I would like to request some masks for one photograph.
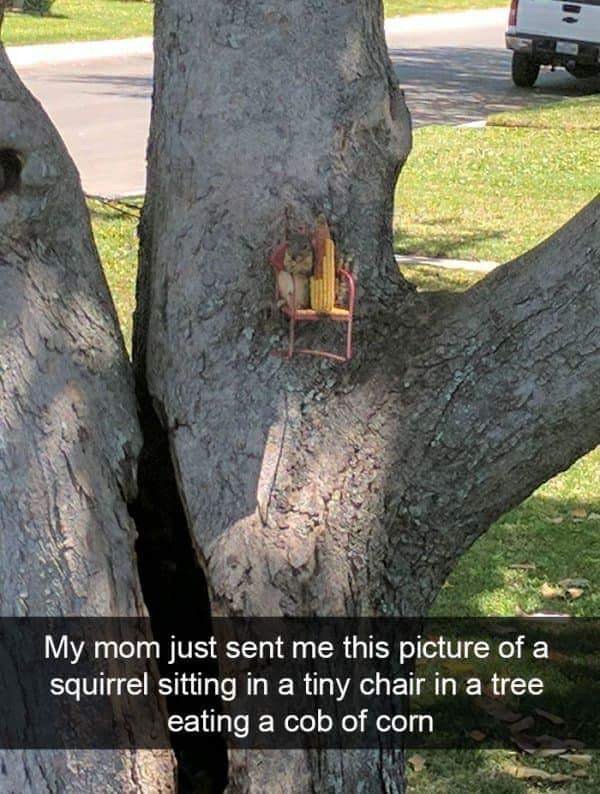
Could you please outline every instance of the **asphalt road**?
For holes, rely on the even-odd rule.
[[[144,192],[146,143],[149,127],[152,84],[152,56],[129,56],[120,58],[104,58],[92,61],[79,61],[71,63],[20,68],[19,73],[32,92],[41,102],[61,133],[80,171],[84,188],[89,193],[103,195],[117,195],[139,194]]]
[[[401,83],[404,88],[415,126],[434,123],[459,124],[482,120],[490,112],[600,91],[600,79],[577,81],[562,71],[544,73],[534,91],[515,89],[510,80],[510,54],[504,50],[504,14],[486,12],[450,25],[434,20],[401,25],[388,31],[388,45]],[[145,185],[145,150],[150,111],[152,58],[140,55],[18,68],[22,77],[47,110],[62,134],[81,172],[84,186],[89,193],[105,195],[142,193]]]

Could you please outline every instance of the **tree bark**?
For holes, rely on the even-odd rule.
[[[42,110],[20,82],[0,44],[0,312],[2,332],[0,338],[0,614],[4,617],[53,616],[140,616],[146,614],[136,569],[135,530],[126,505],[135,495],[136,458],[141,444],[130,370],[115,313],[91,234],[89,219],[77,173],[61,140]],[[174,764],[171,752],[94,751],[27,751],[0,752],[0,788],[6,792],[174,792]]]
[[[400,279],[391,250],[391,201],[396,178],[410,147],[410,121],[385,51],[381,3],[358,0],[325,6],[316,0],[264,3],[164,1],[156,8],[155,92],[149,153],[149,194],[143,217],[133,360],[148,429],[157,415],[166,433],[179,491],[195,550],[206,573],[213,612],[219,615],[424,615],[461,552],[501,514],[598,442],[598,378],[598,203],[593,204],[551,242],[491,276],[461,299],[414,296]],[[324,211],[344,259],[350,262],[359,283],[358,353],[350,366],[308,358],[282,359],[271,354],[284,345],[284,323],[264,313],[274,286],[266,260],[275,244]],[[401,755],[383,751],[254,753],[230,754],[230,792],[404,792]],[[333,336],[322,324],[305,332],[310,339]]]
[[[364,0],[324,6],[313,0],[293,0],[287,3],[163,2],[156,8],[155,91],[149,158],[149,191],[142,224],[142,252],[134,342],[140,399],[154,410],[167,431],[182,502],[198,555],[207,573],[213,610],[218,615],[362,614],[376,611],[373,588],[365,585],[377,560],[383,496],[387,394],[379,389],[380,377],[359,377],[387,331],[387,324],[370,321],[367,306],[377,315],[409,292],[393,263],[391,220],[394,184],[410,146],[410,121],[386,52],[381,4]],[[313,224],[319,212],[328,216],[339,250],[358,278],[362,352],[350,370],[310,360],[286,363],[270,354],[285,343],[279,319],[265,316],[274,282],[266,260],[273,246],[300,225]],[[229,791],[291,792],[355,790],[402,791],[403,774],[397,753],[311,753],[232,753]],[[342,341],[321,325],[313,335],[325,333],[328,344]],[[146,427],[154,425],[148,408]]]

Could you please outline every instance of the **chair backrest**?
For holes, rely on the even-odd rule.
[[[318,278],[314,276],[310,278],[310,301],[311,307],[314,311],[325,314],[329,314],[333,311],[335,303],[336,274],[335,263],[335,245],[331,239],[324,240],[324,253],[322,263],[322,277]]]
[[[285,242],[278,245],[271,253],[269,257],[269,263],[275,270],[279,272],[284,269],[285,255],[287,248],[287,243]]]

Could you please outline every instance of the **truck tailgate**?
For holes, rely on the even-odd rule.
[[[579,0],[575,2],[564,2],[560,0],[520,0],[518,9],[517,26],[518,32],[564,39],[570,39],[595,43],[600,43],[600,0]]]

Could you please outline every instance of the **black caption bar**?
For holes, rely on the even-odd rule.
[[[62,749],[166,748],[173,739],[195,747],[209,737],[224,736],[232,746],[251,748],[459,748],[478,747],[565,748],[599,748],[600,678],[600,621],[591,619],[450,619],[412,620],[388,619],[214,619],[211,634],[196,633],[193,624],[175,625],[169,636],[156,640],[146,619],[52,619],[0,619],[0,748]]]

